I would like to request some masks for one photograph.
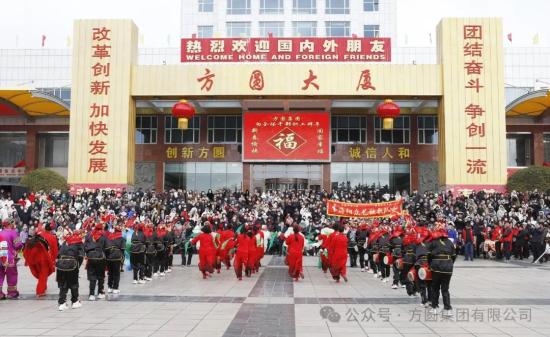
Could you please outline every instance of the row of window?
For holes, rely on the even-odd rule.
[[[351,36],[350,21],[325,21],[325,35],[328,37],[347,37]],[[285,36],[285,21],[262,21],[258,23],[259,25],[259,37],[267,37],[271,34],[274,37],[280,37]],[[299,37],[314,37],[318,35],[317,30],[317,21],[292,21],[292,36]],[[229,37],[251,37],[251,22],[226,22],[226,35]],[[197,28],[197,38],[211,38],[214,34],[214,25],[199,25]],[[373,38],[380,36],[380,25],[363,25],[363,33],[364,37]]]
[[[367,116],[333,116],[331,122],[331,129],[332,143],[367,143]],[[242,143],[242,116],[208,116],[207,121],[207,143]],[[375,118],[374,128],[376,144],[410,144],[410,116],[402,116],[394,120],[394,128],[390,130],[383,130],[380,118]],[[200,120],[197,116],[190,120],[188,130],[177,129],[177,119],[170,116],[165,116],[165,125],[164,144],[200,143]],[[157,116],[136,116],[136,144],[157,144]],[[437,116],[417,116],[418,144],[438,144],[438,121]]]
[[[325,0],[325,14],[350,14],[350,0]],[[251,0],[227,0],[227,15],[251,14]],[[317,14],[317,0],[293,0],[292,14]],[[260,0],[260,7],[259,14],[284,14],[284,0]],[[214,12],[214,0],[198,0],[198,12]],[[363,0],[363,10],[370,12],[379,11],[379,0]]]

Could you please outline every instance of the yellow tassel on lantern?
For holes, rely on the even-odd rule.
[[[384,130],[393,129],[394,121],[394,119],[392,118],[383,118],[383,128]]]
[[[178,118],[178,128],[181,129],[188,129],[188,126],[189,122],[188,118]]]

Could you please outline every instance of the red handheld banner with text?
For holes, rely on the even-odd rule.
[[[403,199],[399,200],[379,203],[349,203],[330,200],[327,201],[327,215],[332,216],[355,218],[388,218],[393,216],[402,214],[402,207]]]

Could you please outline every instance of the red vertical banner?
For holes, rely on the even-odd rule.
[[[283,112],[244,112],[243,117],[243,161],[309,161],[326,162],[330,161],[330,117],[328,112],[297,112],[293,113]]]

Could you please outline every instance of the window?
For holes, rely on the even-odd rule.
[[[379,0],[363,0],[363,10],[368,12],[372,12],[380,10],[379,9]]]
[[[0,147],[0,167],[14,167],[16,164],[25,159],[26,147],[26,133],[0,133],[0,144],[3,144]]]
[[[367,38],[375,38],[379,37],[380,34],[379,29],[379,25],[364,25],[364,37]]]
[[[261,0],[260,5],[260,14],[282,14],[284,13],[283,4],[283,0]]]
[[[438,144],[438,116],[417,116],[418,128],[418,144]]]
[[[348,14],[350,13],[349,4],[349,0],[326,0],[326,6],[325,13],[328,14]]]
[[[200,117],[196,116],[189,120],[189,124],[188,129],[179,129],[177,124],[178,124],[177,118],[169,116],[165,116],[165,144],[172,144],[195,143],[199,143],[200,127]]]
[[[261,37],[268,37],[270,33],[271,33],[273,37],[277,37],[284,36],[284,22],[282,21],[271,21],[267,22],[259,22],[260,34]]]
[[[227,36],[230,37],[250,37],[251,22],[227,22]]]
[[[375,117],[375,144],[410,144],[410,121],[408,116],[402,116],[394,119],[394,127],[390,130],[386,130],[382,129],[382,122],[379,117]]]
[[[313,21],[295,21],[293,22],[292,23],[293,33],[292,33],[294,37],[313,37],[317,36],[317,22]]]
[[[531,154],[532,135],[530,133],[526,134],[507,134],[507,163],[508,167],[525,167],[533,164]]]
[[[544,162],[546,163],[550,163],[550,133],[546,133],[543,137],[544,155]]]
[[[293,0],[293,14],[316,14],[316,0]]]
[[[69,133],[48,133],[39,135],[39,161],[42,167],[58,168],[63,167],[68,167],[69,139]]]
[[[329,37],[345,37],[350,36],[350,22],[348,21],[328,21],[324,24],[326,24],[326,36]]]
[[[199,7],[198,11],[201,12],[213,12],[213,0],[198,0]]]
[[[157,144],[157,116],[136,116],[136,125],[135,144]]]
[[[208,143],[242,143],[242,116],[208,116]]]
[[[209,38],[213,37],[213,26],[209,25],[205,26],[197,26],[197,37],[200,38]]]
[[[366,117],[354,116],[335,116],[331,118],[332,143],[366,143]]]
[[[378,162],[368,163],[331,163],[331,182],[333,188],[351,188],[359,186],[366,186],[384,190],[390,193],[394,193],[397,191],[410,190],[410,164],[398,164]]]
[[[242,163],[238,162],[183,162],[179,163],[165,163],[165,189],[181,189],[201,191],[206,191],[210,189],[214,190],[229,189],[233,191],[237,190],[241,190],[242,186],[243,173],[242,168]]]
[[[249,14],[251,13],[251,9],[250,0],[227,0],[227,14],[231,15],[240,14]]]

